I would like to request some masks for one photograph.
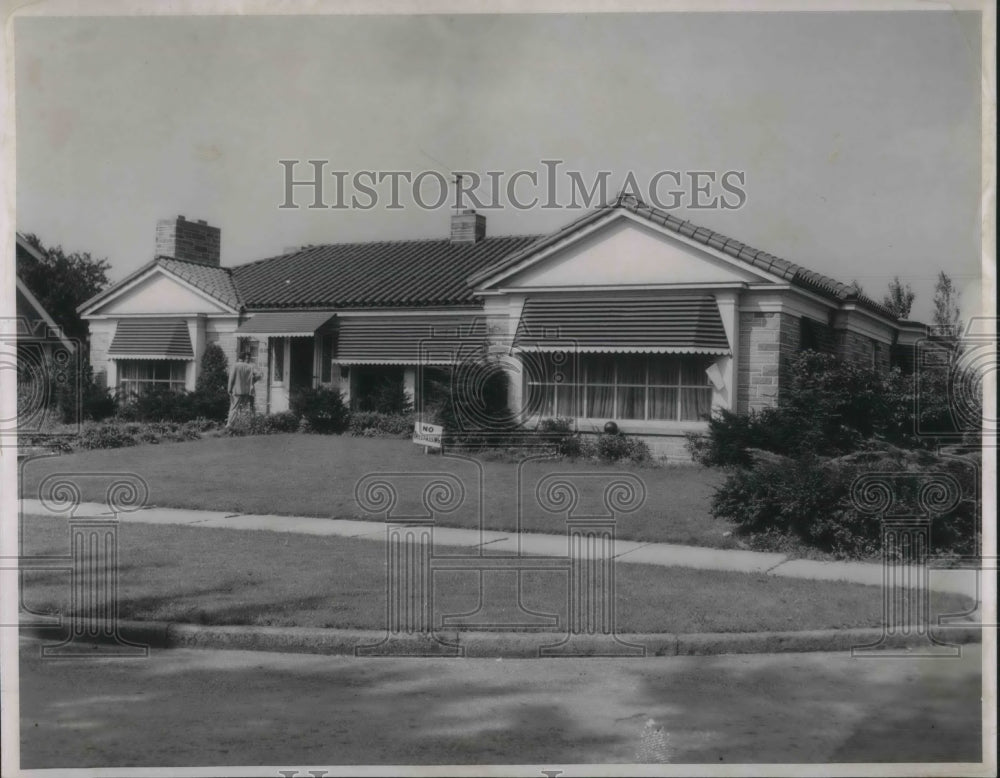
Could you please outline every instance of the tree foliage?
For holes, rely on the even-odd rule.
[[[897,318],[904,319],[908,318],[915,298],[915,294],[909,284],[903,284],[897,275],[889,284],[889,290],[883,298],[883,303]]]
[[[61,247],[46,248],[35,234],[27,234],[26,241],[43,255],[43,259],[18,253],[17,273],[47,311],[68,337],[86,340],[87,326],[76,311],[79,305],[105,288],[109,282],[107,275],[110,265],[106,259],[95,259],[87,252],[65,253]]]
[[[957,334],[960,322],[960,309],[958,303],[959,295],[951,279],[945,272],[940,271],[936,285],[933,301],[934,307],[933,322],[937,327],[946,328],[951,332]]]

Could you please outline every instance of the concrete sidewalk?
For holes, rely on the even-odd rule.
[[[664,543],[649,543],[615,539],[615,559],[621,563],[752,573],[803,579],[840,581],[869,585],[882,585],[883,569],[880,564],[853,562],[829,562],[797,559],[789,560],[786,554],[708,548]],[[117,516],[124,522],[267,531],[367,539],[378,541],[385,539],[386,527],[382,522],[272,515],[241,514],[157,507],[153,506]],[[536,533],[487,531],[436,526],[433,531],[434,543],[439,546],[474,548],[487,545],[491,551],[528,555],[567,555],[568,545],[566,536]],[[929,587],[936,591],[965,595],[978,601],[979,577],[976,570],[930,569]],[[74,512],[75,518],[112,516],[105,503],[81,503]],[[22,516],[66,516],[48,511],[39,500],[21,499]]]

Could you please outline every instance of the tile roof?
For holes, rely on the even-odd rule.
[[[197,287],[211,296],[231,307],[238,308],[241,302],[231,275],[231,269],[188,261],[165,257],[157,257],[157,264]]]
[[[122,279],[85,301],[77,307],[77,311],[83,311],[93,306],[123,286],[140,277],[154,267],[161,267],[191,284],[228,306],[238,309],[241,303],[231,276],[231,269],[160,256],[145,264]]]
[[[536,242],[539,236],[486,237],[475,243],[454,243],[449,239],[370,242],[322,245],[232,268],[232,275],[242,303],[250,310],[289,307],[345,307],[427,306],[469,304],[474,303],[473,290],[466,282],[467,277]]]
[[[720,251],[781,278],[794,285],[839,302],[853,301],[889,319],[897,319],[888,308],[863,294],[859,294],[850,286],[706,228],[700,227],[660,209],[650,207],[633,196],[621,196],[613,202],[603,205],[579,218],[560,230],[537,241],[532,245],[506,256],[492,267],[486,268],[470,276],[468,284],[478,285],[497,273],[515,265],[533,253],[559,242],[578,230],[618,209],[628,211],[679,234]]]

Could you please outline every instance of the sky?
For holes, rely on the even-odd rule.
[[[328,159],[328,171],[535,171],[545,176],[541,160],[558,159],[588,180],[608,169],[611,191],[631,172],[642,183],[659,171],[743,171],[746,201],[740,209],[674,210],[675,214],[845,282],[855,279],[879,299],[893,275],[911,283],[918,296],[911,316],[929,320],[935,276],[942,268],[952,276],[967,302],[976,297],[980,273],[980,26],[976,12],[873,12],[589,14],[438,16],[355,16],[19,18],[15,21],[16,229],[37,234],[44,243],[109,259],[116,280],[153,258],[156,220],[181,214],[222,228],[222,264],[234,265],[283,252],[288,246],[343,241],[446,237],[450,208],[422,209],[402,197],[403,208],[285,209],[282,159]],[[486,212],[488,235],[549,233],[581,215],[571,208],[520,210],[509,206]],[[312,199],[298,189],[295,200],[305,207]]]

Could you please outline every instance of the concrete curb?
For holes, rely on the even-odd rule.
[[[542,658],[560,656],[631,657],[837,651],[878,644],[885,649],[911,649],[931,646],[927,637],[919,634],[884,636],[881,628],[740,633],[639,634],[575,636],[570,640],[566,633],[461,632],[447,631],[430,636],[419,634],[401,635],[390,639],[381,631],[292,627],[237,626],[215,626],[178,623],[125,621],[119,623],[118,636],[127,641],[154,648],[195,648],[225,650],[243,650],[332,655],[491,658]],[[975,626],[939,628],[934,634],[939,642],[954,645],[982,642],[982,629]],[[21,634],[58,643],[69,634],[68,628],[27,624],[20,627]],[[84,623],[85,631],[96,635],[104,634],[99,624]],[[84,641],[96,644],[115,643],[111,636]]]

